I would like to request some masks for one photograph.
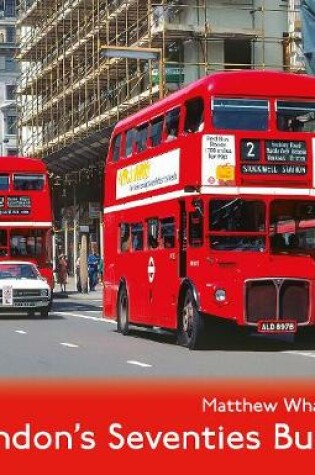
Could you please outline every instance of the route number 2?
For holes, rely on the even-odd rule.
[[[241,142],[241,156],[242,160],[252,161],[256,161],[260,159],[260,141],[258,140],[253,140],[243,139]]]

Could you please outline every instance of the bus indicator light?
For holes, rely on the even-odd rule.
[[[155,275],[155,270],[156,272],[154,260],[152,256],[149,258],[148,267],[148,278],[150,283],[152,283],[154,279]]]

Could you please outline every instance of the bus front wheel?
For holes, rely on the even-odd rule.
[[[119,291],[117,306],[117,321],[118,331],[124,335],[127,335],[129,332],[129,306],[127,292],[125,287],[123,286]]]
[[[182,346],[186,347],[192,350],[200,349],[202,345],[202,338],[205,330],[204,326],[204,319],[198,310],[197,305],[192,289],[187,289],[181,304],[179,312],[178,333],[178,343]]]

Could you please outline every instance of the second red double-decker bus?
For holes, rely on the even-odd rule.
[[[32,261],[36,263],[41,273],[53,288],[52,247],[52,213],[50,192],[46,167],[42,160],[23,157],[1,157],[0,184],[0,260],[13,259]]]
[[[215,72],[118,123],[113,133],[105,171],[104,234],[104,312],[107,317],[117,318],[119,330],[124,334],[128,333],[130,325],[155,326],[175,330],[181,345],[194,349],[200,346],[205,335],[214,331],[213,322],[225,321],[263,333],[283,333],[315,328],[315,166],[315,79],[308,76],[269,71]]]

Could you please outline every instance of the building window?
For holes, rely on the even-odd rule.
[[[5,0],[5,16],[8,17],[15,17],[16,15],[16,0]]]
[[[5,58],[5,70],[8,71],[12,72],[17,71],[17,64],[13,57],[8,57],[10,56],[6,57]]]
[[[7,149],[7,156],[18,156],[18,150],[14,148],[15,149],[11,148],[13,149]]]
[[[236,66],[238,70],[239,69],[247,69],[251,66],[252,60],[252,48],[251,41],[246,39],[224,39],[224,57],[225,69],[235,69]]]
[[[15,100],[16,89],[16,85],[6,85],[6,100]]]
[[[16,32],[14,27],[8,27],[10,26],[6,27],[6,41],[9,43],[15,43],[16,39]]]
[[[14,116],[8,115],[6,118],[6,134],[11,135],[16,135],[17,131],[16,124],[16,116]]]

